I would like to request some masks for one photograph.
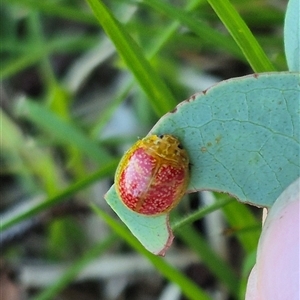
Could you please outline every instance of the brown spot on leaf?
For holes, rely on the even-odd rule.
[[[169,112],[171,113],[176,113],[177,109],[177,105],[172,111]]]
[[[189,102],[190,102],[195,100],[196,98],[196,94],[193,94],[193,95],[184,101]]]
[[[215,139],[216,143],[219,143],[221,141],[222,137],[221,136],[217,136]]]

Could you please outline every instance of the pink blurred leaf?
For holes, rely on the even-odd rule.
[[[246,300],[284,300],[282,299],[294,300],[299,299],[300,294],[299,281],[299,271],[300,267],[299,263],[300,249],[299,219],[300,211],[300,178],[293,183],[282,193],[268,213],[259,242],[257,256],[256,264],[249,277],[246,295]]]

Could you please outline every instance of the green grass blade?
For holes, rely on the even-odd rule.
[[[110,159],[110,155],[106,151],[100,147],[95,142],[91,140],[78,128],[73,125],[68,123],[53,113],[45,107],[39,104],[28,100],[24,100],[19,103],[18,110],[21,115],[22,116],[33,122],[52,136],[60,143],[67,145],[72,145],[76,147],[80,150],[87,155],[92,158],[100,164]]]
[[[101,113],[100,117],[96,123],[93,126],[91,130],[90,134],[92,138],[96,138],[102,130],[104,128],[115,111],[123,101],[126,97],[132,88],[134,84],[134,81],[132,77],[129,82],[130,83],[125,83],[124,85],[114,98],[111,101],[109,105],[106,109],[101,111]]]
[[[71,53],[89,49],[99,43],[99,36],[96,34],[79,34],[75,36],[72,35],[68,36],[63,36],[58,32],[57,34],[53,34],[47,41],[47,45],[43,44],[44,48],[38,51],[42,52],[42,50],[48,54],[54,54],[50,52]],[[35,46],[34,41],[29,40],[23,41],[21,45],[18,40],[13,40],[5,38],[1,41],[1,51],[7,51],[14,54],[18,54],[27,53],[34,50],[33,47]]]
[[[174,21],[169,25],[161,31],[159,35],[155,41],[155,43],[153,43],[152,48],[149,52],[151,58],[157,54],[164,46],[169,41],[170,41],[178,29],[181,25],[178,19],[177,21]],[[203,3],[205,3],[205,0],[192,0],[188,2],[187,2],[184,8],[184,11],[189,12],[193,11],[195,8]],[[144,4],[149,4],[150,7],[151,3],[152,2],[147,1],[148,2]]]
[[[234,201],[228,205],[223,207],[222,209],[226,217],[227,221],[230,225],[234,231],[236,231],[237,238],[247,253],[250,253],[255,250],[257,246],[260,233],[260,229],[261,225],[259,223],[253,215],[249,208],[245,205],[236,201]],[[245,229],[249,228],[249,230]]]
[[[40,47],[30,42],[20,45],[20,43],[2,40],[1,43],[2,50],[7,50],[14,54],[17,53],[18,57],[11,59],[0,66],[0,77],[2,80],[14,75],[18,73],[36,63],[43,58],[54,53],[63,53],[78,52],[84,50],[88,48],[92,45],[96,44],[96,37],[94,36],[82,37],[84,36],[75,37],[71,36],[67,36],[63,37],[56,37],[44,44]]]
[[[210,247],[205,239],[190,226],[185,226],[176,229],[176,235],[180,237],[188,246],[189,248],[194,250],[195,253],[197,253],[200,259],[212,272],[220,281],[226,285],[233,295],[238,296],[239,286],[239,281],[237,277],[232,270],[229,265],[218,256]]]
[[[234,295],[238,296],[238,280],[236,276],[231,269],[227,263],[222,260],[210,247],[201,235],[194,230],[191,226],[192,222],[193,222],[202,218],[208,214],[218,209],[226,207],[232,203],[237,202],[233,199],[228,197],[219,200],[212,204],[203,208],[188,216],[181,219],[172,224],[172,229],[178,237],[179,236],[188,246],[188,247],[194,250],[205,264],[215,275],[218,278],[223,282]]]
[[[178,285],[181,289],[183,293],[188,299],[195,300],[208,300],[211,298],[204,292],[194,283],[182,273],[169,264],[162,258],[154,255],[147,251],[137,240],[125,226],[116,221],[104,212],[94,205],[91,205],[93,209],[97,214],[102,219],[121,237],[133,248],[150,261],[154,265],[156,270],[158,271],[171,281]]]
[[[13,170],[18,177],[18,181],[24,179],[28,184],[29,189],[33,188],[33,190],[39,189],[43,189],[47,194],[52,195],[57,192],[59,188],[63,186],[63,179],[52,156],[38,147],[34,144],[28,143],[28,139],[24,137],[20,129],[6,113],[4,110],[0,109],[1,130],[1,155],[4,161],[6,161],[8,169]],[[38,186],[34,179],[35,177],[39,178],[39,182]],[[0,169],[2,173],[4,170]]]
[[[112,234],[106,238],[95,245],[90,249],[79,259],[73,263],[71,267],[53,284],[31,300],[47,300],[54,299],[57,294],[62,291],[65,287],[73,281],[76,277],[89,263],[95,259],[100,257],[107,249],[109,249],[116,240],[116,234]]]
[[[211,205],[205,207],[189,215],[190,216],[185,217],[173,224],[172,225],[172,229],[175,230],[186,225],[192,224],[193,222],[202,218],[208,214],[220,208],[224,207],[228,204],[236,200],[228,198],[227,199],[223,199],[218,201]]]
[[[38,61],[43,57],[44,57],[44,51],[39,49],[31,52],[16,59],[14,59],[2,66],[0,72],[0,79],[2,80],[7,78],[11,76],[32,65]]]
[[[276,70],[255,38],[248,27],[245,23],[241,17],[232,5],[228,0],[207,0],[221,20],[236,42],[245,56],[250,65],[255,72],[264,72],[273,71]]]
[[[148,96],[149,100],[157,114],[161,115],[173,109],[176,104],[175,100],[171,93],[163,81],[162,81],[146,59],[138,45],[132,39],[121,24],[117,21],[111,13],[101,1],[95,0],[87,0],[99,22],[114,44],[117,50],[139,83],[142,88]]]
[[[27,219],[34,216],[38,213],[42,212],[42,211],[52,207],[57,204],[63,201],[68,197],[85,188],[94,182],[109,175],[111,175],[117,166],[119,160],[113,160],[108,163],[96,172],[88,176],[81,180],[74,183],[67,188],[55,195],[41,202],[35,203],[29,207],[17,213],[6,218],[2,218],[0,225],[0,231],[4,230],[12,226],[17,223]]]
[[[98,134],[112,115],[112,114],[118,106],[128,94],[135,82],[132,78],[128,83],[124,85],[121,90],[117,93],[116,97],[111,101],[111,105],[102,113],[101,112],[101,117],[98,122],[94,125],[91,131],[91,136],[94,137]],[[163,29],[153,45],[148,54],[147,58],[152,59],[164,46],[173,36],[181,24],[177,21],[173,21],[170,25]],[[198,4],[205,2],[205,0],[192,0],[188,2],[185,9],[189,11],[193,10]]]
[[[2,0],[2,3],[12,4],[15,5],[19,5],[36,11],[37,10],[41,12],[46,14],[51,15],[78,22],[89,24],[97,24],[97,22],[93,15],[88,12],[74,8],[75,7],[61,5],[61,2],[59,5],[54,1],[48,1],[26,0]]]
[[[162,1],[154,0],[144,0],[141,2],[164,14],[173,19],[180,21],[182,25],[187,26],[190,30],[196,34],[207,43],[223,50],[226,50],[233,55],[242,59],[243,55],[234,42],[230,37],[225,36],[208,26],[204,23],[198,20],[194,20],[188,13],[181,9],[177,8]]]

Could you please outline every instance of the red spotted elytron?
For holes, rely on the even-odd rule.
[[[135,144],[127,151],[121,160],[117,169],[115,177],[115,185],[119,197],[128,208],[140,214],[152,216],[167,213],[177,204],[183,196],[187,187],[189,179],[189,158],[187,152],[182,148],[178,139],[170,135],[152,135],[146,137]]]

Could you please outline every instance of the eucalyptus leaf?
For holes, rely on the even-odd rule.
[[[162,134],[167,133],[178,137],[189,154],[191,163],[191,178],[188,191],[211,190],[224,192],[232,195],[243,202],[248,202],[261,207],[270,207],[289,184],[299,177],[300,172],[299,117],[300,83],[300,73],[273,73],[257,74],[224,81],[203,92],[194,95],[177,106],[175,110],[161,118],[149,134]]]
[[[132,211],[126,207],[119,199],[115,189],[114,184],[105,196],[107,202],[118,215],[122,221],[126,224],[131,231],[138,239],[143,245],[146,249],[155,254],[164,256],[166,251],[172,243],[174,237],[170,228],[169,222],[169,218],[167,214],[151,217],[142,215]]]
[[[299,0],[290,0],[287,8],[285,20],[284,32],[285,52],[288,65],[290,71],[300,71],[300,4]]]
[[[193,192],[201,190],[212,190],[231,194],[239,200],[263,207],[270,207],[286,187],[300,175],[299,112],[300,86],[300,73],[284,73],[274,73],[256,74],[224,81],[203,92],[194,95],[180,104],[171,112],[162,117],[154,127],[149,134],[170,134],[178,137],[183,146],[189,153],[191,165],[190,183],[187,192]],[[169,246],[173,238],[168,222],[168,215],[150,217],[141,215],[127,209],[118,198],[114,185],[104,198],[145,247],[153,253],[163,254]]]

